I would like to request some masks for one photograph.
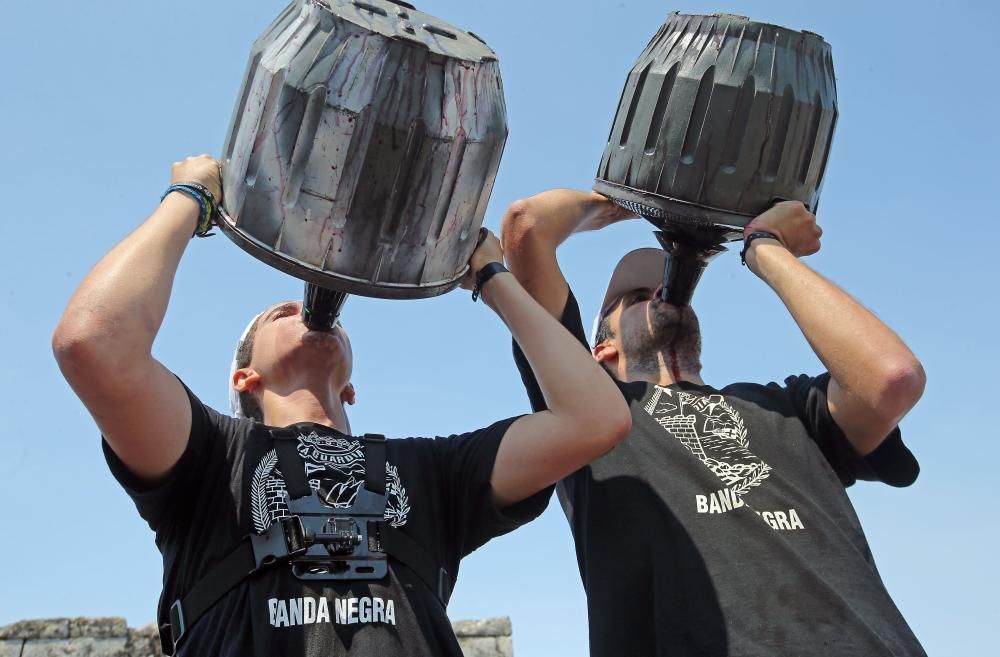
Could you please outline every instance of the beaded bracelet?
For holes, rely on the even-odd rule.
[[[215,234],[210,231],[211,226],[217,219],[219,208],[219,204],[216,200],[214,194],[206,187],[196,182],[190,181],[184,181],[176,184],[180,187],[198,192],[205,200],[207,208],[207,215],[201,216],[193,236],[203,237],[207,237]]]
[[[162,196],[161,201],[169,194],[176,191],[183,193],[197,201],[200,207],[199,219],[192,237],[207,237],[215,234],[210,231],[218,209],[218,205],[212,192],[204,186],[191,180],[170,185]]]

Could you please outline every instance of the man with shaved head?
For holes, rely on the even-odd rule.
[[[303,324],[299,302],[273,304],[253,320],[239,343],[230,382],[233,417],[208,408],[151,354],[181,257],[192,236],[207,231],[206,211],[220,195],[219,164],[205,155],[174,164],[171,186],[154,213],[100,261],[77,289],[54,334],[53,347],[62,372],[97,422],[110,468],[155,533],[165,568],[158,620],[165,651],[193,657],[331,655],[421,657],[462,655],[445,610],[461,559],[490,540],[536,517],[545,507],[555,482],[611,448],[628,433],[629,411],[614,385],[562,327],[531,298],[503,266],[499,240],[487,234],[471,257],[467,288],[475,287],[520,342],[543,391],[548,410],[499,422],[453,437],[388,440],[374,434],[352,435],[345,407],[354,402],[352,347],[345,328],[315,332]],[[488,376],[474,390],[489,389]]]

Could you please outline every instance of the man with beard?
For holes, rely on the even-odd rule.
[[[466,288],[476,287],[523,347],[550,410],[497,422],[485,428],[449,438],[385,440],[379,436],[352,437],[344,405],[354,403],[353,358],[347,332],[339,326],[329,333],[307,330],[298,301],[279,303],[255,318],[239,343],[230,383],[235,418],[209,409],[150,353],[164,315],[178,264],[191,236],[208,230],[205,210],[220,193],[219,165],[207,155],[174,164],[172,184],[155,213],[97,264],[73,296],[52,340],[61,370],[100,426],[108,464],[156,535],[165,566],[159,618],[165,651],[201,657],[258,655],[462,656],[445,609],[462,558],[491,539],[535,518],[545,508],[553,483],[610,449],[630,430],[629,412],[615,386],[563,328],[530,297],[504,267],[497,237],[488,234],[472,255]],[[478,393],[488,389],[490,380],[470,362],[470,380]],[[210,330],[211,315],[191,319],[198,330]]]
[[[660,299],[665,260],[661,249],[640,249],[627,254],[615,268],[596,317],[592,351],[629,401],[633,421],[630,436],[613,450],[560,482],[558,492],[571,526],[588,603],[591,654],[597,657],[690,655],[789,656],[921,655],[925,654],[883,586],[861,527],[844,488],[863,478],[906,487],[917,477],[918,464],[902,442],[897,424],[920,398],[926,381],[920,364],[901,340],[869,311],[797,258],[817,252],[821,230],[801,203],[782,202],[753,220],[744,233],[767,232],[745,242],[746,266],[776,292],[829,372],[816,376],[791,376],[782,384],[736,383],[717,388],[701,379],[701,341],[697,316],[691,307],[673,307]],[[598,229],[631,216],[598,194],[555,189],[514,204],[504,216],[502,234],[508,265],[527,290],[586,345],[578,304],[557,264],[556,248],[574,232]],[[535,411],[545,408],[545,400],[517,344],[514,353]],[[741,341],[737,335],[727,349],[780,350],[780,345]]]

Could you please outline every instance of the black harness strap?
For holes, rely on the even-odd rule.
[[[290,428],[272,429],[269,432],[274,442],[279,468],[284,479],[287,492],[291,498],[296,499],[309,495],[312,491],[307,478],[303,460],[297,450],[298,444],[298,432]]]
[[[229,554],[216,565],[181,599],[174,601],[169,610],[169,624],[160,628],[161,647],[164,653],[171,656],[174,652],[174,645],[185,635],[189,622],[193,623],[215,604],[222,595],[230,590],[247,576],[254,568],[253,553],[241,544],[241,548]]]
[[[306,550],[305,533],[300,519],[292,517],[281,519],[273,524],[261,535],[252,534],[244,538],[237,547],[211,567],[206,575],[199,580],[186,595],[172,603],[169,610],[169,623],[159,627],[162,651],[167,655],[173,655],[176,646],[191,626],[230,590],[262,568],[277,564]]]
[[[233,588],[261,569],[286,562],[306,553],[311,548],[301,517],[293,515],[276,521],[262,534],[252,534],[244,538],[237,547],[209,569],[208,573],[197,582],[186,595],[172,603],[169,610],[169,623],[159,627],[163,654],[172,655],[186,632],[209,609]],[[368,523],[377,532],[369,532],[377,537],[378,549],[407,566],[434,593],[443,606],[447,606],[453,584],[452,578],[422,546],[407,535],[384,521]],[[275,446],[278,463],[290,499],[300,499],[314,492],[309,484],[304,462],[297,450],[299,435],[294,426],[289,428],[269,430]],[[365,489],[383,497],[386,490],[386,440],[382,435],[366,434],[362,439],[365,452]]]
[[[379,523],[380,544],[383,551],[402,563],[415,573],[436,596],[440,603],[446,608],[453,588],[453,581],[446,569],[440,566],[427,550],[408,535],[393,527],[388,523],[383,522]]]
[[[447,571],[439,566],[436,560],[419,544],[406,534],[383,521],[377,523],[380,549],[405,565],[419,577],[429,589],[435,593],[439,601],[446,607],[451,593],[453,583]],[[383,435],[367,434],[363,438],[365,449],[366,475],[365,487],[376,494],[384,495],[386,490],[385,466],[386,462],[386,441]]]
[[[365,488],[378,495],[385,495],[386,441],[384,435],[372,434],[365,434],[362,439],[365,451]]]

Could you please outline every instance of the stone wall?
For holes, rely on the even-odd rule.
[[[22,621],[0,628],[0,657],[161,657],[158,635],[153,625],[137,628],[128,628],[125,618],[96,618],[82,617]],[[508,616],[490,619],[455,622],[454,628],[466,657],[512,657],[511,624]]]

